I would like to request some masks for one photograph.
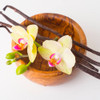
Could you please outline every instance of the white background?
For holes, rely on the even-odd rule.
[[[55,86],[44,86],[33,83],[27,79],[22,75],[21,76],[17,76],[15,72],[16,68],[15,64],[8,66],[4,63],[6,62],[5,57],[6,53],[10,52],[11,50],[11,40],[10,36],[6,30],[4,29],[0,29],[0,100],[100,100],[100,80],[97,79],[79,70],[76,71],[70,79],[67,79],[65,83]],[[35,14],[46,12],[60,13],[61,14],[68,16],[73,19],[78,23],[80,24],[86,35],[88,43],[88,46],[99,51],[100,51],[100,0],[0,0],[0,9],[2,12],[2,8],[7,4],[12,5],[18,8],[22,11],[31,16]],[[6,12],[7,15],[20,23],[25,19],[8,8]],[[87,55],[99,61],[100,61],[100,57],[97,57],[89,53]],[[1,15],[0,17],[0,21],[2,21],[7,22]]]

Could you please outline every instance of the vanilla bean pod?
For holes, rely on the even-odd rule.
[[[95,70],[93,71],[94,74],[94,71],[96,72],[98,72],[98,69],[95,68],[94,66],[91,65],[90,63],[92,63],[91,59],[90,58],[89,59],[86,59],[86,58],[89,58],[87,57],[85,58],[85,57],[83,57],[85,55],[81,54],[81,55],[83,55],[83,56],[81,56],[78,54],[77,55],[75,54],[77,58],[79,56],[84,59],[87,60],[87,61],[90,60],[90,61],[89,61],[90,63],[89,63],[85,61],[85,66],[89,67],[88,70],[91,71],[91,70]],[[74,42],[76,42],[77,45],[79,45],[80,47],[85,48],[86,50],[93,52],[95,54],[99,55],[99,52],[97,52],[85,46],[85,45],[81,44],[73,40]],[[44,38],[43,36],[38,36],[40,39],[45,40],[45,39],[51,39],[47,37]],[[12,21],[12,24],[16,25],[16,23],[17,23],[17,25],[23,26],[12,20],[10,20],[10,21]],[[58,32],[55,32],[55,33],[53,32],[54,30],[50,32],[52,32],[57,35],[56,35],[61,37],[62,35],[61,34],[59,35],[59,33]],[[93,60],[95,62],[96,65],[100,65],[100,63],[99,62],[96,62]],[[84,66],[84,63],[83,62],[80,62],[81,66]],[[74,50],[74,53],[77,53],[77,51],[76,50]],[[6,17],[4,16],[7,19],[8,18],[8,21],[9,21],[9,18],[6,16]],[[51,29],[47,31],[50,31]],[[43,27],[45,29],[45,27]],[[44,25],[41,25],[44,26]],[[26,27],[23,27],[26,28]],[[35,23],[35,24],[37,24]],[[22,13],[23,14],[23,13]],[[4,15],[4,14],[3,15]],[[29,18],[30,18],[30,17]],[[33,19],[32,19],[33,20]],[[13,23],[14,22],[14,23]],[[39,25],[38,25],[39,26]],[[58,33],[58,34],[57,33]],[[78,62],[77,62],[78,63]]]
[[[26,29],[26,27],[18,23],[10,18],[6,15],[1,12],[0,13],[7,21],[8,21],[14,25],[17,25],[22,27]],[[50,38],[46,37],[44,37],[38,34],[38,36],[37,37],[42,40],[50,40]],[[9,26],[10,25],[2,22],[1,21],[2,26],[4,23],[4,26],[11,27],[13,27],[11,25]]]
[[[5,28],[8,32],[11,33],[11,31],[8,28],[11,28],[12,26],[9,24],[0,21],[0,27],[2,27]],[[7,27],[9,27],[7,28]]]
[[[12,26],[11,25],[0,21],[0,25],[5,26],[11,28]]]
[[[82,54],[73,49],[72,51],[74,52],[75,55],[77,55],[77,56],[81,56],[83,59],[87,60],[89,62],[98,66],[100,66],[100,63],[93,60],[88,57],[87,57],[85,55]],[[7,16],[1,12],[1,13],[6,19],[13,24],[16,25],[16,24],[21,26],[23,26],[11,19]],[[24,25],[25,29],[27,28]],[[40,36],[41,37],[44,38],[44,37]],[[45,38],[46,38],[46,37]],[[48,38],[47,38],[48,39]]]
[[[85,55],[81,54],[80,56],[84,59],[96,65],[100,66],[100,63],[96,62],[97,61],[91,60],[91,59],[86,57]],[[2,13],[3,16],[7,16],[5,18],[10,22],[15,25],[17,24],[18,25],[20,24],[9,18],[9,17]],[[73,50],[76,56],[77,54],[79,56],[80,53],[75,50]],[[43,39],[47,39],[46,38],[48,39],[49,38],[40,36],[42,40]],[[21,24],[20,26],[22,26]],[[25,26],[25,28],[26,28],[26,27]]]
[[[15,25],[21,26],[25,28],[25,27],[18,23],[13,20],[4,14],[0,11],[0,14],[10,22]]]
[[[82,66],[83,65],[84,65],[88,68],[97,72],[98,72],[100,71],[91,64],[83,59],[81,61]]]
[[[76,59],[77,62],[82,64],[83,65],[84,65],[88,68],[97,72],[99,72],[99,70],[93,66],[93,65],[81,58],[77,56]]]
[[[94,50],[84,45],[73,40],[73,42],[76,46],[77,45],[82,48],[88,50],[86,51],[90,51],[90,52],[95,54],[99,56],[100,56],[100,52]]]
[[[6,5],[3,9],[5,12],[6,8],[10,8],[21,15],[28,20],[32,22],[42,28],[51,32],[60,37],[63,36],[61,34],[54,30],[48,27],[41,24],[35,20],[31,18],[19,10],[12,6],[8,5]],[[73,43],[78,46],[91,52],[92,53],[96,54],[96,55],[100,56],[100,52],[94,50],[84,45],[73,40]]]
[[[2,9],[5,11],[7,7],[11,8],[12,9],[16,12],[23,16],[24,18],[32,22],[42,28],[56,34],[61,37],[63,35],[59,34],[57,34],[59,33],[49,28],[48,27],[41,24],[36,21],[25,14],[19,10],[14,7],[13,7],[9,5],[6,6]]]
[[[95,65],[100,66],[100,62],[95,61],[88,57],[73,49],[72,50],[72,51],[75,55],[80,57],[84,59],[84,60],[89,62]]]
[[[76,63],[76,67],[89,74],[99,79],[100,79],[100,73],[98,73],[89,69],[86,67],[78,63]]]
[[[4,28],[9,32],[7,33],[11,33],[9,29],[5,26],[1,25],[0,27]]]

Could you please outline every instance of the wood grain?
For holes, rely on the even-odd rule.
[[[85,46],[86,44],[86,38],[82,29],[81,28],[76,22],[69,18],[65,16],[57,14],[47,13],[42,13],[44,14],[39,14],[32,16],[32,18],[44,25],[45,25],[53,29],[54,30],[55,30],[61,34],[65,35],[67,34],[71,36],[72,36],[72,38],[80,43],[84,44]],[[47,61],[46,61],[38,54],[34,63],[30,65],[29,69],[24,74],[26,77],[32,81],[36,82],[43,85],[50,85],[54,84],[58,83],[57,84],[63,79],[64,80],[65,78],[63,77],[67,77],[67,75],[59,71],[55,68],[53,68],[49,67]],[[57,36],[52,33],[39,27],[39,31],[38,33],[43,36],[49,37],[53,39]],[[24,60],[20,60],[16,63],[18,67],[20,64],[24,64],[28,63],[29,60],[26,58],[22,59]],[[29,22],[31,21],[26,20],[22,22],[22,25],[27,26],[34,23]],[[74,48],[78,51],[84,54],[85,51],[82,49],[78,47],[73,45],[73,49]],[[38,39],[35,40],[39,42],[40,43],[44,42]],[[25,54],[27,53],[26,49],[21,53]],[[12,41],[12,48],[15,44],[14,41]]]

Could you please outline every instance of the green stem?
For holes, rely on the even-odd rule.
[[[23,54],[17,51],[14,52],[18,54],[21,56],[23,55]]]
[[[29,67],[31,63],[30,60],[29,63],[25,66]]]
[[[22,58],[28,57],[28,55],[21,55],[23,56],[19,56],[19,57],[15,59],[17,61],[21,59]]]
[[[23,54],[17,51],[11,53],[16,54],[17,54],[21,56],[23,55]]]
[[[38,47],[42,46],[38,43],[39,42],[34,41],[35,45]]]
[[[28,57],[28,55],[22,55],[23,59],[25,57]]]

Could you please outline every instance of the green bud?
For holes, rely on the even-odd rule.
[[[17,67],[16,72],[17,75],[23,74],[26,70],[27,72],[27,66],[25,65],[21,65]]]
[[[6,63],[7,65],[11,65],[12,63],[11,59],[10,61],[9,59]]]
[[[58,37],[54,37],[56,38],[53,40],[57,41],[58,39]]]
[[[15,57],[15,53],[13,51],[12,53],[8,53],[6,56],[6,59],[14,59]]]
[[[16,62],[18,60],[14,59],[13,58],[12,62]]]

